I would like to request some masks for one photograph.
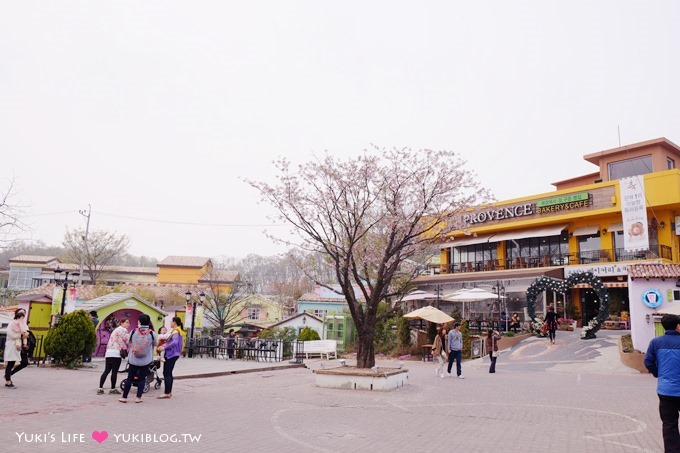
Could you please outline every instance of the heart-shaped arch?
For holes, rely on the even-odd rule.
[[[545,276],[541,277],[536,280],[528,287],[527,292],[528,313],[530,318],[535,321],[536,315],[535,310],[536,300],[539,294],[546,290],[552,291],[564,294],[571,288],[578,284],[587,284],[592,287],[600,301],[600,308],[594,322],[590,322],[588,327],[584,327],[585,334],[581,338],[588,339],[596,338],[595,334],[599,329],[608,316],[609,308],[609,300],[607,291],[601,279],[597,277],[591,272],[578,272],[572,274],[565,280],[559,280]]]

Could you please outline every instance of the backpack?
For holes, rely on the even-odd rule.
[[[130,339],[130,350],[134,356],[138,358],[142,358],[146,357],[153,344],[153,333],[150,329],[143,333],[140,329],[136,329],[132,331]]]
[[[32,357],[36,346],[37,344],[37,340],[35,336],[32,331],[28,330],[27,347],[27,352],[29,357]]]

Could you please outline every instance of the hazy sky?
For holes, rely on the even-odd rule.
[[[582,155],[618,146],[618,127],[622,145],[664,136],[680,144],[680,3],[676,1],[408,1],[148,1],[0,1],[0,193],[12,178],[16,185],[15,204],[25,205],[30,229],[14,237],[59,246],[67,229],[85,228],[85,219],[77,211],[92,205],[91,229],[121,232],[131,238],[131,254],[163,258],[169,255],[244,256],[249,253],[269,255],[279,251],[262,233],[272,212],[258,203],[259,197],[241,178],[269,180],[274,176],[271,161],[281,155],[300,163],[328,151],[341,156],[355,156],[368,146],[452,149],[462,154],[483,183],[501,200],[554,190],[550,183],[596,170]]]

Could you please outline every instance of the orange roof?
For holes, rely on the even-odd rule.
[[[628,273],[631,278],[680,278],[680,264],[636,264],[628,266]]]

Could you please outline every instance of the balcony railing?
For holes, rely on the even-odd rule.
[[[665,245],[658,245],[642,251],[630,252],[622,248],[586,251],[575,254],[570,253],[555,255],[546,255],[530,257],[519,257],[505,260],[499,259],[471,262],[458,263],[440,266],[440,273],[477,272],[499,270],[574,265],[600,263],[643,260],[656,259],[661,259],[672,261],[672,248]]]

